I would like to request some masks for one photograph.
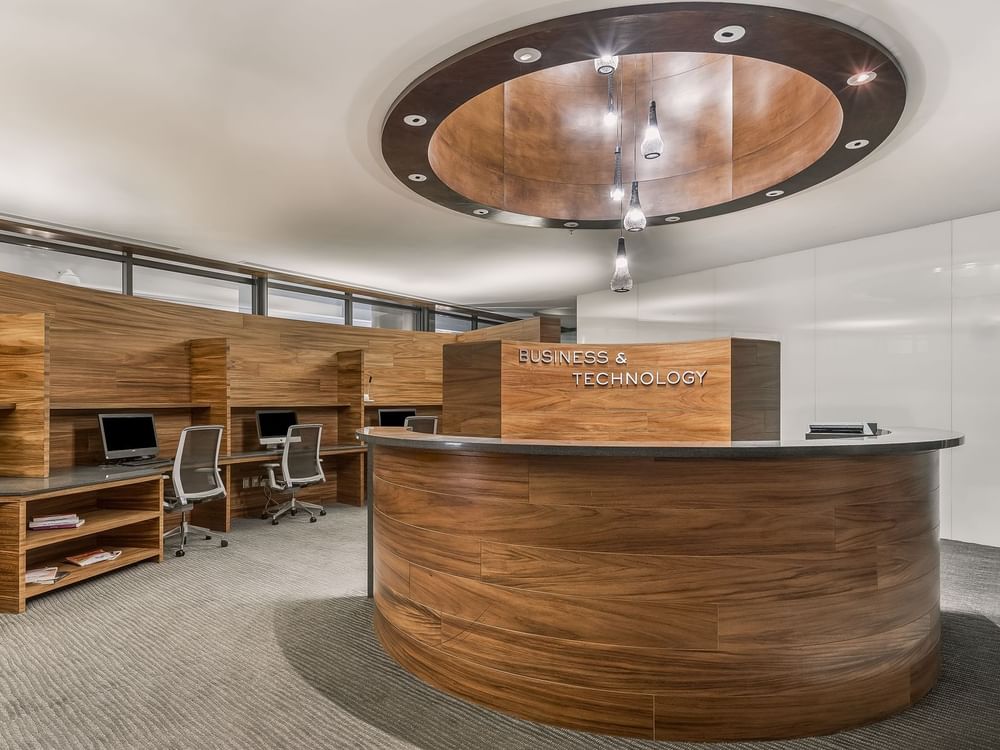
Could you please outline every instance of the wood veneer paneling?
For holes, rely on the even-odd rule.
[[[939,583],[936,529],[937,453],[796,459],[657,460],[437,452],[376,447],[374,464],[376,629],[387,651],[422,680],[462,697],[530,719],[601,732],[660,739],[725,740],[787,737],[830,732],[882,718],[917,701],[934,683],[939,665]]]
[[[457,342],[467,342],[497,340],[504,340],[559,343],[561,339],[561,331],[560,318],[553,316],[543,315],[499,325],[487,327],[457,334]]]
[[[722,441],[733,439],[775,439],[780,425],[780,343],[732,338],[697,342],[587,346],[500,341],[450,344],[444,347],[444,415],[441,433],[511,438],[625,441],[661,440]],[[582,378],[597,374],[608,378],[651,373],[664,381],[659,385],[589,385]],[[530,357],[607,353],[607,364],[567,364],[521,360],[522,351]],[[701,381],[692,375],[692,384],[665,384],[672,371],[677,378],[684,371],[706,373]]]
[[[51,398],[54,403],[87,401],[121,405],[192,401],[188,342],[193,339],[228,338],[233,358],[230,387],[233,400],[239,403],[273,402],[278,392],[286,403],[326,403],[336,400],[337,381],[330,360],[338,350],[366,350],[365,368],[373,379],[372,388],[378,400],[433,403],[441,400],[441,346],[456,340],[456,335],[349,327],[225,312],[126,296],[0,273],[0,313],[50,313]]]
[[[15,409],[0,411],[0,476],[45,477],[49,470],[49,396],[48,378],[49,368],[49,317],[36,311],[19,314],[0,314],[0,400],[15,403]]]

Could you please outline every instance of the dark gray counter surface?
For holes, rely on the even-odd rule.
[[[442,451],[500,453],[535,455],[646,457],[661,458],[772,458],[902,454],[951,448],[964,444],[964,434],[946,430],[910,427],[886,428],[886,433],[878,436],[807,440],[803,438],[767,441],[687,442],[647,442],[551,441],[435,435],[417,433],[400,428],[368,427],[357,432],[358,436],[368,443],[379,446]]]
[[[94,466],[81,466],[53,471],[46,478],[0,478],[0,497],[29,496],[104,484],[124,480],[158,476],[170,472],[170,466],[129,468],[123,469]]]

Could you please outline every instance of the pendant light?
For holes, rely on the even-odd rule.
[[[595,70],[602,75],[609,75],[615,72],[619,63],[619,57],[616,55],[603,55],[594,60]]]
[[[622,201],[624,193],[623,189],[622,166],[622,160],[621,145],[617,144],[615,151],[615,158],[614,181],[610,196],[614,201],[618,202]]]
[[[618,113],[616,112],[613,92],[614,82],[614,74],[612,73],[608,78],[607,108],[604,120],[607,127],[612,127],[616,125],[618,121]]]
[[[610,287],[613,292],[624,293],[631,291],[633,287],[633,280],[629,271],[626,253],[626,246],[624,236],[619,236],[617,250],[613,275],[610,283]]]
[[[659,131],[656,110],[656,101],[651,100],[649,107],[647,127],[645,133],[641,146],[641,150],[644,158],[651,160],[660,157],[663,151],[664,146],[662,138]]]
[[[639,200],[639,188],[638,181],[632,181],[631,195],[628,209],[623,220],[623,226],[626,231],[635,232],[642,231],[645,227],[647,222]]]

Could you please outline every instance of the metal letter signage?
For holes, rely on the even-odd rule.
[[[614,372],[604,369],[596,372],[573,369],[570,373],[576,386],[604,388],[702,386],[709,370],[623,370]],[[608,365],[612,361],[608,350],[560,350],[519,348],[518,353],[519,364],[550,366]],[[614,357],[614,364],[624,366],[629,364],[625,352],[618,352]]]

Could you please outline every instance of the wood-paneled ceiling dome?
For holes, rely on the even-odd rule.
[[[623,169],[625,183],[638,178],[643,207],[651,225],[695,219],[745,208],[799,192],[855,165],[887,138],[902,114],[906,91],[902,71],[887,50],[859,31],[819,16],[781,9],[722,3],[669,3],[592,12],[545,22],[497,37],[456,55],[412,83],[389,112],[382,131],[383,155],[395,175],[408,187],[429,200],[464,213],[508,223],[537,226],[616,227],[620,220],[620,204],[611,198],[617,129],[606,122],[608,83],[591,62],[603,52],[620,55],[614,90],[622,119]],[[658,160],[634,159],[637,126],[641,135],[650,98],[656,99],[665,150]],[[541,50],[541,59],[527,64],[515,60],[514,51],[524,47]],[[736,41],[717,41],[717,31],[734,25],[746,30]],[[862,86],[847,85],[850,77],[866,70],[878,73],[874,80]]]

